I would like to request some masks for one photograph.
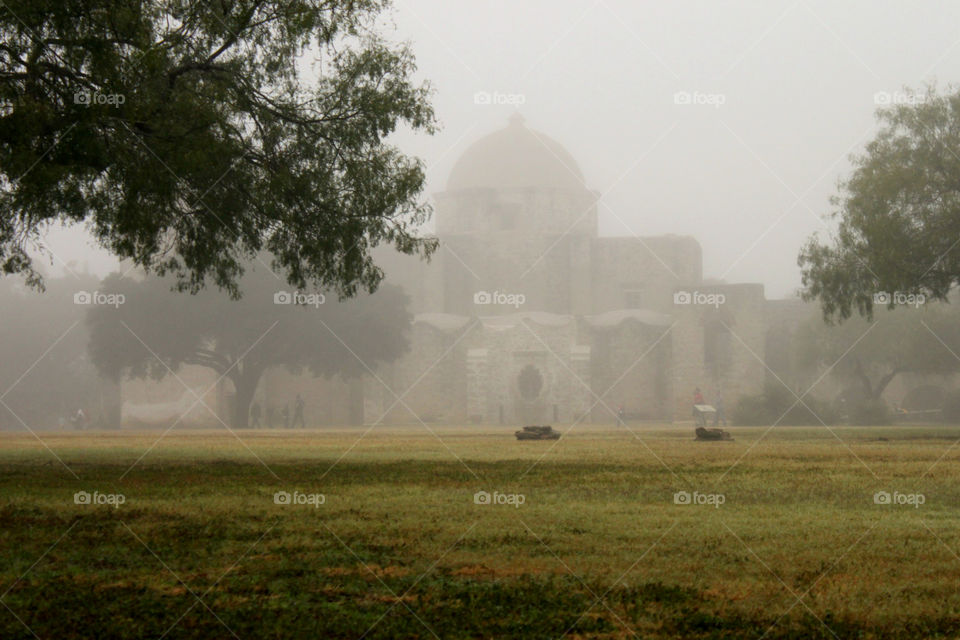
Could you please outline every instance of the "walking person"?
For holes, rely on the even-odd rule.
[[[291,427],[295,429],[299,421],[301,428],[305,428],[304,409],[304,402],[300,394],[297,394],[294,405],[294,414]]]
[[[706,426],[706,421],[698,406],[705,404],[704,397],[699,387],[696,387],[694,391],[693,404],[693,411],[692,411],[695,422],[698,426]]]
[[[722,426],[727,426],[724,411],[724,402],[722,393],[718,390],[714,403],[715,412],[714,416],[713,425],[715,427],[722,422]]]

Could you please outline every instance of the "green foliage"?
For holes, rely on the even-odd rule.
[[[773,416],[774,410],[769,409],[768,402],[766,394],[758,394],[754,395],[741,397],[734,407],[731,418],[731,423],[736,425],[745,426],[758,426],[771,423],[779,416]]]
[[[294,303],[294,292],[284,291],[278,279],[264,268],[249,268],[242,282],[247,294],[240,300],[232,300],[222,292],[207,290],[186,297],[171,290],[171,281],[156,276],[137,281],[116,274],[104,280],[99,291],[123,295],[124,303],[118,306],[92,305],[87,317],[90,333],[89,354],[102,374],[115,378],[122,376],[163,378],[185,365],[205,366],[232,383],[236,394],[234,426],[245,427],[249,406],[263,372],[270,367],[285,367],[296,373],[304,369],[316,376],[356,376],[402,355],[408,349],[407,332],[412,321],[405,294],[396,286],[383,286],[375,293],[338,301],[331,295],[299,292],[301,303]]]
[[[889,408],[883,400],[878,398],[863,398],[853,403],[848,409],[848,414],[849,424],[857,426],[883,425],[887,425],[893,422]]]
[[[946,299],[952,287],[960,283],[960,253],[955,244],[960,235],[960,159],[955,152],[960,146],[960,92],[940,94],[931,86],[916,104],[895,105],[877,111],[881,129],[862,154],[853,158],[854,169],[834,199],[839,226],[834,237],[826,243],[813,236],[798,256],[806,299],[819,299],[825,317],[847,319],[854,311],[869,317],[878,303],[893,308],[893,301],[873,298],[881,292],[925,295],[929,299]]]
[[[831,425],[836,423],[837,419],[836,413],[829,405],[810,396],[802,397],[802,403],[788,390],[781,385],[767,385],[761,394],[742,397],[735,407],[733,414],[733,424],[747,426],[800,426]]]
[[[369,255],[372,248],[385,242],[408,254],[430,255],[436,244],[415,234],[431,211],[419,199],[424,181],[424,166],[386,141],[400,127],[429,133],[435,128],[428,87],[414,84],[415,62],[407,47],[386,44],[375,32],[375,22],[387,1],[239,0],[235,2],[7,0],[0,15],[4,54],[0,58],[0,239],[0,271],[27,275],[29,283],[42,286],[42,277],[33,270],[27,250],[46,224],[86,222],[101,245],[151,272],[175,275],[181,288],[195,292],[210,281],[238,296],[237,282],[245,263],[264,250],[274,256],[273,268],[295,286],[313,285],[351,296],[360,288],[373,290],[383,277]],[[317,57],[316,82],[302,72],[305,54]]]
[[[917,307],[902,307],[891,310],[878,310],[871,319],[855,317],[839,325],[826,324],[821,317],[813,315],[800,325],[794,340],[795,359],[799,367],[816,378],[827,371],[855,384],[866,398],[879,398],[888,385],[901,373],[950,374],[960,370],[960,359],[954,354],[960,354],[960,309],[953,305],[938,303],[928,303]]]

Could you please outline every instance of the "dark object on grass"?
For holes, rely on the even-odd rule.
[[[697,440],[714,441],[732,441],[733,439],[731,435],[725,430],[717,428],[713,428],[697,427],[695,431]]]
[[[560,438],[561,434],[548,425],[544,426],[526,426],[521,430],[514,433],[518,440],[556,440]]]

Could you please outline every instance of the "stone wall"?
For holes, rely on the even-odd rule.
[[[413,348],[402,360],[379,371],[378,376],[391,368],[389,383],[399,393],[414,385],[404,399],[409,409],[394,408],[388,411],[391,395],[374,389],[366,406],[366,422],[372,423],[377,412],[384,414],[381,422],[394,423],[416,421],[415,414],[426,421],[430,419],[449,423],[528,424],[573,421],[584,414],[591,404],[590,381],[590,347],[577,343],[578,327],[574,317],[518,313],[510,316],[462,317],[463,327],[439,329],[424,321],[415,324]],[[534,380],[532,388],[519,383],[522,374]]]
[[[672,313],[672,293],[681,286],[696,287],[701,281],[701,247],[694,238],[679,236],[661,236],[638,238],[598,238],[593,241],[593,281],[592,313],[628,308],[644,308],[666,313]]]
[[[701,286],[692,291],[682,290],[694,297],[688,302],[674,304],[676,323],[672,331],[674,418],[681,421],[692,420],[692,401],[694,389],[699,387],[708,403],[713,403],[718,394],[722,394],[727,416],[740,397],[757,393],[762,390],[767,371],[764,363],[767,327],[766,301],[763,292],[763,286],[758,284],[735,284]],[[720,301],[722,295],[722,303],[708,304],[705,300]]]
[[[443,326],[439,327],[427,321],[415,321],[411,333],[411,349],[405,356],[393,363],[377,368],[377,378],[368,375],[364,382],[369,394],[377,398],[377,402],[366,406],[364,420],[365,424],[390,423],[394,424],[447,423],[464,423],[467,419],[466,333],[474,331],[474,326],[465,320],[460,326],[453,327]]]
[[[669,378],[670,372],[670,341],[665,327],[652,327],[628,319],[609,329],[591,329],[592,347],[592,364],[594,391],[603,401],[597,403],[590,415],[594,422],[614,422],[620,406],[633,419],[658,420],[671,420],[672,414]]]

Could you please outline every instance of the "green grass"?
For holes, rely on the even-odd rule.
[[[577,428],[558,442],[516,442],[508,428],[436,428],[437,438],[422,428],[352,429],[294,432],[241,432],[242,443],[228,433],[174,431],[155,444],[160,433],[43,434],[48,449],[30,435],[0,435],[0,609],[0,638],[244,638],[629,638],[960,638],[960,446],[951,448],[960,430],[930,427],[802,429],[733,428],[734,443],[694,443],[691,428]],[[117,508],[74,504],[75,491],[124,494],[126,502]],[[277,490],[324,494],[320,507],[274,504]],[[875,491],[924,494],[923,506],[874,505]],[[675,491],[724,494],[721,507],[673,504]],[[524,494],[523,505],[476,505],[476,491]]]

